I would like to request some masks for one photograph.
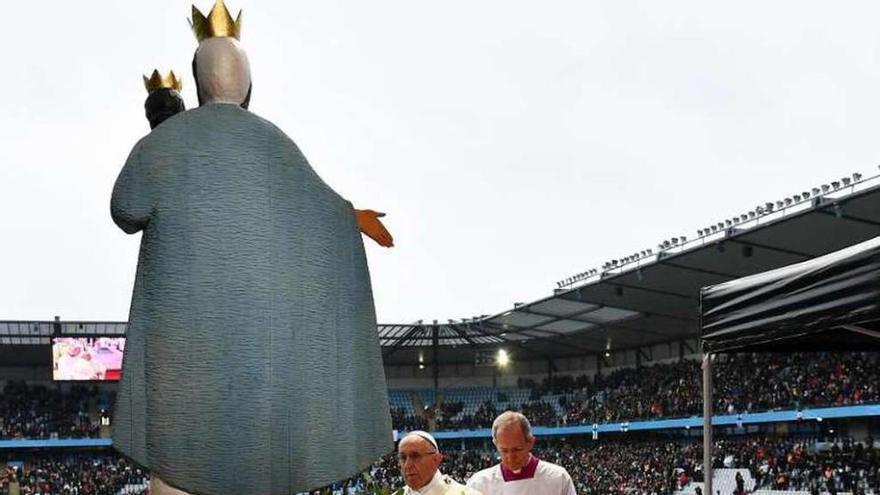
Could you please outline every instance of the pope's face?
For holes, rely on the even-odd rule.
[[[519,471],[528,463],[531,451],[535,443],[535,438],[526,436],[519,424],[514,423],[501,426],[496,432],[494,441],[497,449],[501,457],[502,464],[507,468],[514,471]]]
[[[442,458],[430,442],[420,437],[413,435],[405,438],[399,443],[398,454],[400,462],[400,467],[406,483],[411,489],[419,490],[429,483],[438,469]]]

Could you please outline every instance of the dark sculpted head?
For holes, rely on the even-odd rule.
[[[150,124],[150,128],[153,129],[169,118],[181,112],[185,111],[185,105],[182,97],[176,89],[160,88],[150,93],[147,98],[144,105],[145,109],[145,114]]]

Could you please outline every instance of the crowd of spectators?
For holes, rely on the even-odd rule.
[[[669,495],[693,481],[702,482],[702,448],[698,441],[655,437],[623,439],[607,436],[596,441],[588,439],[562,440],[541,439],[533,452],[538,458],[564,466],[571,475],[578,493],[582,495],[631,495],[636,494]],[[762,435],[746,437],[727,437],[716,440],[713,467],[747,469],[755,480],[757,489],[802,490],[818,493],[850,492],[855,494],[880,493],[880,452],[868,443],[842,439],[832,443],[821,443],[811,439]],[[24,470],[8,466],[0,474],[0,495],[9,495],[11,483],[18,483],[18,493],[28,495],[145,495],[149,474],[117,456],[108,454],[42,454],[27,460]],[[404,485],[395,455],[391,454],[382,458],[362,474],[313,493],[362,493],[387,494]],[[441,442],[444,452],[443,473],[464,482],[476,472],[499,462],[496,453],[487,442]]]
[[[569,471],[579,495],[670,495],[694,481],[703,482],[702,445],[697,441],[673,440],[666,437],[628,440],[612,439],[573,442],[541,440],[533,452],[538,458],[561,465]],[[880,452],[861,443],[845,439],[825,448],[814,440],[800,440],[771,436],[724,438],[716,442],[713,466],[717,468],[747,468],[757,483],[755,489],[788,490],[802,490],[819,493],[851,492],[855,494],[880,493]],[[368,493],[387,494],[404,485],[395,456],[389,454],[363,473],[318,493]],[[464,448],[460,445],[440,444],[444,449],[443,473],[463,482],[479,470],[498,463],[496,453],[485,445]]]
[[[714,467],[728,467],[747,468],[757,482],[755,487],[776,490],[801,490],[813,493],[826,492],[832,493],[843,492],[862,494],[869,492],[880,493],[880,453],[874,448],[866,447],[865,443],[845,439],[817,448],[815,443],[786,437],[764,437],[737,441],[723,440],[718,442],[713,463]]]
[[[500,403],[501,397],[486,401],[474,409],[454,400],[426,407],[413,413],[401,408],[391,408],[393,427],[401,430],[428,429],[450,430],[488,428],[498,413],[507,408],[521,410],[537,426],[573,425],[700,415],[702,411],[700,366],[697,361],[685,359],[676,362],[621,369],[593,376],[555,376],[540,383],[522,379],[519,386],[529,389],[530,400],[518,403]],[[837,406],[880,402],[880,360],[877,353],[745,354],[719,357],[715,365],[715,410],[719,415],[785,409],[801,409],[820,406]],[[89,415],[87,405],[94,392],[82,387],[75,387],[65,394],[55,388],[11,383],[6,385],[0,398],[0,438],[96,437],[99,432],[98,421]]]
[[[126,495],[142,495],[147,494],[148,474],[118,456],[109,454],[70,454],[68,455],[44,455],[28,459],[24,469],[7,465],[0,473],[0,495],[8,495],[11,491],[23,495],[118,495],[122,492]]]
[[[13,439],[24,438],[28,439],[56,437],[61,438],[79,438],[98,437],[100,428],[99,421],[90,418],[88,406],[94,393],[85,387],[72,387],[68,392],[62,392],[58,387],[30,386],[20,382],[9,382],[4,386],[0,401],[0,439]]]
[[[719,414],[730,414],[789,409],[799,410],[812,407],[853,405],[880,402],[880,353],[802,353],[798,354],[747,354],[720,356],[714,366],[715,394],[715,411]],[[529,380],[520,380],[519,388],[528,388],[530,400],[508,406],[519,410],[531,418],[533,424],[543,426],[587,424],[646,419],[684,417],[702,414],[702,389],[700,363],[694,360],[687,359],[675,362],[621,369],[594,377],[559,375],[539,383]],[[473,429],[489,427],[498,409],[492,401],[481,405],[475,414],[437,415],[438,429]],[[423,414],[407,415],[400,409],[395,416],[395,426],[406,431]]]

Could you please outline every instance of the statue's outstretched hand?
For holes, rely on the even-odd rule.
[[[393,247],[393,238],[379,219],[385,216],[385,213],[379,212],[372,210],[355,210],[355,213],[359,230],[372,239],[381,246],[386,247]]]

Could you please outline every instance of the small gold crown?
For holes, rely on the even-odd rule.
[[[163,76],[156,70],[154,70],[151,77],[143,76],[144,84],[149,94],[161,88],[173,89],[179,92],[182,88],[182,79],[177,78],[173,71],[170,71],[167,76]]]
[[[194,32],[199,42],[212,37],[233,37],[237,40],[240,40],[241,25],[242,19],[240,10],[236,19],[233,21],[232,17],[224,4],[223,0],[216,0],[215,4],[207,17],[200,12],[193,4],[192,9],[192,18],[190,25]]]

